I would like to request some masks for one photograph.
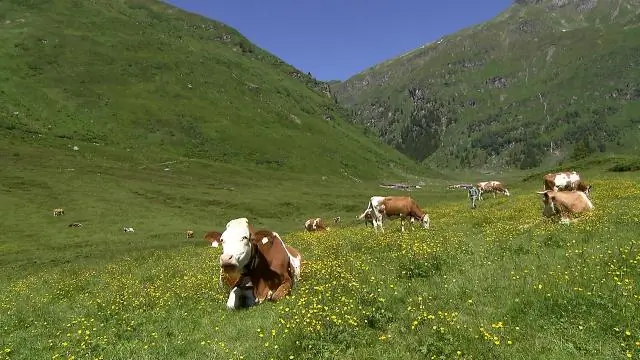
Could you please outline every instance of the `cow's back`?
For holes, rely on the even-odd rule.
[[[556,200],[561,202],[564,207],[572,212],[577,213],[593,210],[594,208],[593,204],[583,191],[564,191],[562,192],[556,192],[555,195]]]

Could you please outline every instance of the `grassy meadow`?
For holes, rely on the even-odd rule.
[[[637,173],[615,173],[598,170],[586,171],[593,186],[594,212],[567,227],[541,218],[541,203],[535,192],[542,184],[537,178],[522,182],[523,175],[508,174],[512,197],[488,196],[472,211],[464,191],[447,190],[445,180],[425,180],[426,187],[411,193],[431,216],[433,228],[400,234],[398,221],[385,223],[387,231],[383,236],[353,221],[373,194],[401,194],[377,187],[377,183],[290,175],[288,181],[276,172],[252,173],[246,169],[214,165],[222,179],[238,178],[231,183],[217,182],[210,164],[188,161],[144,167],[112,160],[93,165],[74,152],[48,151],[49,159],[38,164],[38,150],[17,148],[0,173],[2,188],[0,199],[4,225],[1,245],[0,350],[1,359],[149,359],[153,358],[276,359],[453,359],[623,359],[640,357],[640,237],[640,190]],[[206,230],[221,229],[230,218],[247,216],[257,226],[278,231],[305,256],[301,282],[285,300],[231,313],[225,308],[226,294],[217,284],[219,249],[210,248],[201,238]],[[326,233],[301,233],[302,222],[311,216],[342,217],[343,222]],[[51,216],[53,207],[65,207],[65,216]],[[196,239],[185,239],[185,229],[196,230]],[[75,220],[85,224],[81,229],[66,227]],[[122,233],[122,226],[134,226],[136,233]],[[44,162],[61,167],[56,171]]]

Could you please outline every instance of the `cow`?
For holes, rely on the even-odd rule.
[[[80,223],[72,223],[67,226],[72,227],[79,227],[77,228],[84,226]]]
[[[187,230],[186,233],[186,237],[189,238],[193,238],[194,236],[194,231],[190,230]]]
[[[429,228],[430,224],[430,218],[418,205],[414,199],[408,196],[375,196],[371,197],[367,208],[373,216],[373,225],[376,232],[378,227],[384,232],[382,224],[383,218],[386,217],[390,219],[399,217],[401,221],[401,231],[405,232],[404,223],[405,218],[415,221],[419,221],[423,228]]]
[[[493,193],[493,197],[495,198],[497,193],[501,193],[507,196],[511,196],[509,192],[505,185],[498,181],[488,181],[484,182],[480,182],[475,185],[480,190],[479,199],[484,201],[482,194],[485,193],[489,193],[489,192]]]
[[[53,209],[53,216],[59,216],[64,215],[64,209],[60,208],[55,208],[57,209]]]
[[[365,227],[368,227],[370,223],[372,227],[374,226],[373,219],[373,209],[367,208],[361,215],[357,216],[356,215],[356,220],[364,220],[365,222]]]
[[[579,191],[564,191],[546,190],[536,192],[541,195],[544,206],[543,211],[543,216],[550,218],[558,214],[561,218],[560,222],[565,224],[571,222],[572,214],[587,212],[593,210],[594,207],[590,199],[587,197],[585,192]]]
[[[285,246],[291,257],[291,264],[293,268],[294,278],[295,282],[296,281],[300,280],[300,275],[302,263],[302,256],[298,250],[292,246],[285,244]],[[210,231],[205,234],[204,238],[211,243],[211,247],[217,248],[222,242],[222,233],[217,231]],[[252,235],[256,232],[249,223],[249,231]],[[222,280],[222,269],[220,269],[221,278]]]
[[[290,292],[300,274],[299,270],[301,261],[300,252],[296,250],[294,255],[287,248],[279,234],[269,230],[263,230],[253,231],[247,218],[238,218],[229,221],[220,239],[223,250],[219,260],[221,269],[232,276],[236,274],[239,278],[231,290],[227,302],[227,308],[231,310],[260,304],[267,300],[277,302]]]
[[[220,244],[220,238],[222,234],[221,232],[215,231],[209,231],[204,235],[204,239],[210,243],[212,247],[217,248]]]
[[[549,173],[543,177],[543,191],[547,190],[562,191],[570,191],[575,190],[584,192],[590,199],[591,185],[586,185],[577,172],[574,171],[570,172]]]
[[[123,227],[123,231],[126,232],[135,232],[135,230],[131,227]]]
[[[311,218],[313,219],[309,219],[305,222],[304,227],[306,230],[310,232],[315,231],[323,231],[327,230],[321,218]]]
[[[340,222],[341,221],[341,217],[339,216],[334,218],[333,217],[334,224],[336,224]]]

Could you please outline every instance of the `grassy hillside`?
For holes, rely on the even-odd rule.
[[[201,241],[184,239],[182,234],[168,229],[181,227],[170,206],[153,206],[153,200],[135,200],[81,229],[64,228],[69,218],[54,218],[45,212],[37,219],[32,204],[17,207],[7,218],[11,225],[33,227],[38,223],[48,223],[39,234],[51,257],[71,258],[77,255],[78,244],[91,241],[97,250],[86,264],[48,265],[46,272],[24,275],[33,265],[25,261],[0,283],[4,290],[0,296],[0,359],[64,358],[129,358],[330,359],[384,358],[389,359],[627,359],[640,357],[640,258],[638,236],[640,215],[638,173],[591,175],[595,212],[566,227],[541,218],[539,197],[534,193],[541,183],[513,182],[511,197],[487,198],[471,211],[465,192],[432,188],[413,193],[432,218],[432,229],[399,235],[398,223],[386,223],[387,233],[379,236],[361,226],[336,228],[325,234],[289,233],[284,240],[301,250],[305,259],[300,285],[279,304],[268,303],[245,311],[229,312],[224,306],[226,294],[217,287],[216,260],[220,250],[205,246]],[[117,233],[118,213],[147,205],[146,219],[135,234]],[[105,262],[113,252],[125,252],[153,241],[164,246],[144,256]],[[15,226],[10,226],[4,245],[27,249],[34,240],[18,236]],[[88,201],[82,215],[89,217],[100,205]]]
[[[638,68],[640,39],[640,4],[636,1],[541,0],[537,1],[518,1],[491,21],[455,33],[371,68],[341,83],[332,83],[332,90],[340,103],[350,108],[358,123],[366,125],[383,140],[415,159],[439,166],[487,168],[514,167],[523,169],[556,164],[566,159],[578,159],[597,153],[633,153],[638,151],[640,83]]]
[[[45,148],[60,149],[78,145],[84,154],[129,151],[131,159],[141,162],[155,163],[185,158],[212,161],[220,164],[248,166],[297,173],[375,179],[385,170],[398,175],[407,170],[418,171],[412,162],[345,121],[343,112],[328,95],[328,87],[304,74],[252,44],[232,28],[152,0],[83,1],[39,0],[35,1],[2,1],[0,8],[0,138],[17,140]]]
[[[422,167],[345,120],[342,109],[327,95],[327,87],[251,44],[236,31],[224,25],[154,1],[8,1],[0,2],[0,153],[0,207],[9,214],[0,244],[3,274],[12,275],[12,268],[33,273],[61,263],[83,263],[101,255],[109,261],[122,256],[144,256],[150,249],[173,249],[186,245],[181,240],[187,228],[193,228],[201,239],[205,231],[221,228],[231,217],[248,216],[258,223],[285,232],[300,228],[308,217],[356,216],[379,181],[424,181],[441,175]],[[138,230],[133,237],[118,236],[125,225]],[[53,207],[67,210],[62,222],[51,215]],[[78,233],[65,226],[77,220],[86,226]],[[50,242],[50,232],[66,239],[61,242]]]

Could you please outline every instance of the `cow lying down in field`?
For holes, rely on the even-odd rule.
[[[544,205],[543,214],[545,217],[550,218],[559,215],[561,219],[560,222],[566,224],[571,223],[573,214],[581,213],[593,210],[594,207],[591,201],[583,191],[559,191],[547,190],[545,191],[537,191],[538,194],[542,195],[542,200]]]
[[[222,253],[220,257],[221,281],[223,274],[229,278],[229,282],[234,281],[226,304],[229,309],[235,309],[257,305],[267,300],[278,301],[289,293],[295,284],[300,279],[301,261],[301,255],[299,251],[285,244],[279,235],[275,232],[268,230],[253,231],[247,218],[237,218],[228,222],[219,242],[222,247]]]

